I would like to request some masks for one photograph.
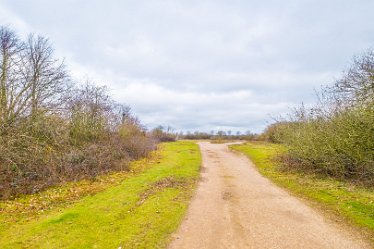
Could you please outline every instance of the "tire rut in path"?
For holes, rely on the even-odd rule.
[[[208,142],[199,143],[203,159],[203,163],[201,171],[201,181],[189,207],[187,214],[181,226],[173,236],[169,249],[203,249],[234,248],[300,248],[304,249],[333,248],[341,249],[354,248],[370,248],[369,244],[365,243],[363,239],[357,238],[348,231],[327,220],[320,214],[302,201],[290,195],[282,189],[276,186],[257,172],[253,165],[246,157],[230,151],[226,144],[212,144]]]

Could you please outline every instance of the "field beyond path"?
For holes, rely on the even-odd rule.
[[[259,174],[252,164],[247,158],[229,150],[226,144],[213,144],[203,141],[200,145],[203,159],[202,176],[195,196],[191,203],[186,217],[180,228],[174,235],[174,239],[170,245],[169,249],[196,248],[298,248],[371,248],[366,243],[355,237],[348,231],[327,220],[320,214],[298,199],[290,195]]]

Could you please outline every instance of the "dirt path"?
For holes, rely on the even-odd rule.
[[[356,248],[371,248],[362,241],[356,239],[345,230],[328,221],[320,214],[295,197],[290,196],[287,192],[281,189],[259,174],[248,159],[229,150],[226,144],[211,144],[203,141],[200,145],[203,157],[202,180],[192,201],[185,219],[178,231],[174,234],[170,249],[239,248],[300,248],[304,249],[333,248],[341,249]]]

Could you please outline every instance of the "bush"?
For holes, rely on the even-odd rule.
[[[373,126],[374,122],[374,113],[372,109],[368,109],[360,110],[356,109],[337,114],[329,120],[313,119],[299,123],[289,128],[285,143],[289,145],[290,149],[289,155],[298,161],[299,165],[310,170],[328,175],[346,178],[352,178],[365,179],[372,182],[374,175],[374,138],[374,130]]]
[[[165,132],[164,129],[162,126],[160,126],[155,128],[150,132],[150,136],[156,140],[158,142],[169,142],[176,141],[176,134],[173,133],[172,134],[170,126]]]
[[[374,186],[374,68],[374,54],[370,51],[360,57],[356,57],[350,69],[345,74],[342,79],[338,80],[334,86],[326,89],[319,95],[319,105],[309,110],[302,107],[293,114],[293,120],[286,122],[280,122],[272,125],[264,132],[271,142],[282,142],[288,145],[289,151],[287,158],[288,166],[294,169],[306,170],[330,176],[358,181]]]
[[[152,138],[148,137],[143,129],[135,124],[118,126],[118,130],[105,129],[97,137],[89,139],[84,134],[79,136],[75,133],[72,137],[71,128],[68,121],[58,116],[50,115],[40,116],[35,121],[27,120],[10,130],[8,128],[8,135],[0,135],[0,198],[7,198],[22,193],[33,193],[50,186],[61,182],[94,177],[105,172],[127,169],[129,161],[147,156],[149,152],[155,148],[155,142]]]
[[[292,126],[291,122],[287,122],[283,121],[284,122],[280,122],[274,123],[268,126],[262,134],[260,135],[259,140],[268,141],[268,142],[277,143],[281,143],[285,141],[287,134],[288,129],[291,125]]]

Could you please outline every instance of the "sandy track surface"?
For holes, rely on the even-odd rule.
[[[203,141],[200,145],[203,158],[202,177],[196,193],[191,203],[186,217],[178,231],[173,236],[173,240],[170,245],[169,249],[240,248],[299,248],[303,249],[334,248],[340,249],[357,248],[371,248],[368,244],[353,236],[346,230],[329,221],[302,201],[290,195],[282,189],[276,186],[258,173],[251,162],[245,157],[229,150],[226,144],[211,144]]]

